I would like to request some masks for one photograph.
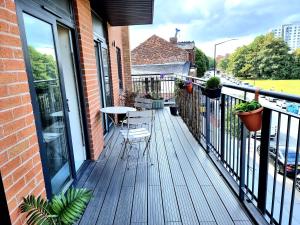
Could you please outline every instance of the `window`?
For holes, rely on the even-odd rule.
[[[120,92],[123,91],[123,82],[122,67],[121,55],[121,51],[117,46],[116,50],[117,56],[118,72],[119,84],[119,88]]]

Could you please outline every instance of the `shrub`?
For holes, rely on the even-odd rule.
[[[234,112],[238,113],[239,112],[249,112],[260,108],[261,106],[261,105],[258,101],[254,100],[253,100],[249,102],[238,103],[240,104],[235,105],[234,110]]]
[[[219,77],[212,77],[206,81],[206,88],[212,89],[216,89],[220,87],[221,82]]]

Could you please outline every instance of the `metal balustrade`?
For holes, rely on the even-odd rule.
[[[300,96],[291,95],[272,91],[260,90],[260,101],[264,108],[262,130],[257,132],[249,132],[244,126],[237,115],[233,113],[234,106],[238,103],[253,99],[256,88],[240,86],[229,84],[223,84],[221,99],[210,99],[202,94],[201,87],[203,80],[199,78],[172,74],[162,75],[153,75],[133,76],[133,90],[140,93],[155,91],[163,96],[167,102],[171,101],[176,98],[179,114],[187,125],[190,131],[207,152],[231,187],[236,193],[240,200],[259,223],[282,224],[300,224],[300,193],[297,189],[297,175],[300,170],[299,160],[300,142],[300,116],[286,111],[271,104],[264,97],[271,97],[300,104]],[[175,79],[193,80],[193,91],[190,95],[185,89],[180,90],[175,88]]]

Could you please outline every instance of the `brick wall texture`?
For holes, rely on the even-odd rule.
[[[133,65],[150,64],[158,64],[178,62],[182,62],[189,61],[189,54],[187,51],[177,47],[173,44],[167,41],[166,40],[155,35],[153,35],[148,39],[144,42],[131,51],[131,61]]]
[[[35,125],[28,82],[23,55],[14,1],[12,0],[0,0],[0,170],[11,220],[13,224],[24,224],[24,215],[20,215],[19,208],[23,196],[26,196],[32,193],[36,195],[41,195],[45,196],[45,190],[44,181]]]
[[[38,195],[46,196],[44,180],[37,136],[29,89],[28,78],[26,71],[16,13],[14,0],[0,0],[0,170],[3,183],[10,216],[12,224],[25,224],[25,216],[20,214],[19,208],[22,198],[32,193]],[[76,26],[79,33],[78,38],[80,58],[80,73],[83,84],[86,107],[87,122],[88,128],[89,149],[92,159],[97,159],[103,149],[103,131],[100,112],[100,99],[93,36],[91,9],[89,0],[74,0],[74,9]],[[117,105],[119,101],[119,89],[118,72],[116,52],[116,47],[121,48],[122,58],[122,66],[123,78],[125,89],[131,88],[131,79],[129,43],[128,37],[129,37],[128,27],[111,27],[108,23],[108,42],[110,59],[113,96],[114,104]]]

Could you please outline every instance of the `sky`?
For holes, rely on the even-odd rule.
[[[167,40],[172,36],[174,36],[176,28],[180,29],[178,36],[178,41],[195,41],[197,47],[204,51],[208,55],[213,57],[214,51],[214,44],[234,38],[235,40],[217,46],[217,55],[224,55],[232,52],[238,47],[249,43],[258,35],[267,33],[271,28],[275,28],[282,24],[300,22],[300,0],[154,0],[154,19],[153,24],[149,25],[130,26],[130,41],[131,49],[133,49],[152,35],[155,34]]]

